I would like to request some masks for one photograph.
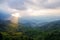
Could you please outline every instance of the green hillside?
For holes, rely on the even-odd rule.
[[[50,22],[40,27],[36,26],[38,27],[30,27],[32,26],[28,27],[27,27],[21,24],[14,24],[9,22],[11,21],[4,21],[6,20],[0,22],[0,40],[60,40],[60,21],[56,21]],[[13,25],[8,25],[11,24]],[[19,25],[17,26],[14,25]],[[16,26],[14,27],[13,26],[14,26]],[[16,27],[18,27],[16,28],[15,27]]]

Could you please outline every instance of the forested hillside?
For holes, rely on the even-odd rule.
[[[25,25],[22,25],[22,24],[18,24],[18,26],[17,26],[19,28],[15,29],[14,27],[11,27],[11,25],[9,25],[10,23],[14,25],[16,25],[16,24],[11,23],[10,21],[7,21],[7,20],[2,20],[0,21],[0,37],[1,37],[1,40],[3,39],[3,40],[60,40],[60,21],[58,20],[58,21],[53,21],[53,22],[50,22],[44,25],[39,27],[37,25],[36,27],[32,27],[31,25],[30,27],[26,27]],[[11,31],[14,30],[14,31]],[[17,30],[15,31],[15,30]]]

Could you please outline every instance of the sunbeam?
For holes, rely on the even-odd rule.
[[[12,32],[10,33],[15,33],[17,31],[18,25],[18,21],[20,17],[20,14],[18,13],[15,13],[11,14],[11,20],[10,18],[11,23],[9,24],[10,28],[9,26],[8,31]]]

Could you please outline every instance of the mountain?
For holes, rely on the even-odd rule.
[[[10,21],[8,20],[0,20],[0,31],[6,31],[8,27],[8,25]]]
[[[36,22],[32,22],[28,21],[25,23],[19,23],[18,26],[18,30],[22,28],[23,29],[30,29],[30,28],[42,30],[47,30],[45,31],[52,30],[59,30],[60,28],[60,20],[55,20],[57,21],[48,22],[40,23],[36,24]],[[0,28],[1,32],[3,30],[4,31],[9,27],[6,25],[10,24],[10,23],[14,25],[16,24],[11,23],[10,20],[1,20],[0,18]],[[35,26],[34,27],[34,25],[35,25]]]
[[[54,30],[60,30],[60,20],[55,20],[57,21],[53,21],[43,25],[43,26],[40,27],[41,30],[49,31]]]
[[[18,26],[19,24],[18,28],[18,32],[15,33],[16,32],[12,31],[14,32],[14,33],[10,32],[11,33],[7,32],[6,33],[6,29],[8,32],[9,30],[7,30],[7,28],[10,29],[8,28],[9,26],[6,25],[10,24],[10,21],[8,20],[1,20],[0,23],[0,32],[2,33],[3,37],[3,38],[9,40],[7,39],[12,39],[13,40],[13,39],[17,40],[15,39],[20,40],[25,40],[26,39],[27,40],[56,40],[54,39],[58,40],[59,39],[60,40],[60,26],[60,20],[55,21],[47,23],[46,23],[43,25],[39,27],[40,26],[33,27],[32,29],[29,25],[29,27],[25,27],[25,25],[19,23]],[[10,25],[10,28],[13,30],[14,28],[13,29]],[[54,31],[52,30],[56,30],[57,31]],[[23,38],[24,38],[24,39],[20,39]],[[58,32],[57,29],[58,30],[59,30]],[[15,24],[14,23],[14,25],[15,25]],[[27,25],[28,25],[28,24],[27,23]],[[42,30],[44,31],[41,31]],[[3,33],[3,31],[4,31],[4,32]],[[49,32],[46,32],[47,31]]]
[[[47,23],[48,21],[45,22],[45,21],[37,19],[29,18],[31,19],[25,18],[20,18],[19,23],[24,25],[27,26],[33,26],[31,27],[41,26]]]
[[[37,26],[41,26],[52,21],[57,20],[55,19],[59,20],[60,18],[59,17],[49,16],[23,16],[19,19],[19,23],[22,23],[24,25],[33,26],[33,27]]]
[[[8,25],[10,21],[8,19],[11,15],[7,12],[3,10],[0,10],[0,31],[6,31],[7,28],[7,24]]]

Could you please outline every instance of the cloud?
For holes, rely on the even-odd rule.
[[[59,10],[60,6],[59,3],[60,5],[60,0],[5,0],[4,3],[0,4],[0,8],[5,10],[11,13],[18,13],[22,16],[47,16],[45,15],[49,16],[50,15],[51,16],[56,15],[60,15],[60,8]]]
[[[0,3],[5,3],[5,2],[9,4],[7,5],[13,9],[21,10],[25,10],[29,8],[38,9],[53,9],[60,8],[60,0],[0,0]]]
[[[0,0],[0,4],[4,2],[4,0]]]
[[[8,4],[11,8],[21,10],[25,10],[26,8],[26,6],[24,4],[25,0],[9,0],[8,3]]]
[[[60,6],[60,0],[50,0],[46,1],[44,4],[43,2],[43,7],[50,9],[52,9],[59,8]]]
[[[58,8],[60,7],[60,0],[10,0],[8,3],[8,5],[12,8],[19,9],[20,10],[24,10],[28,8],[29,7],[34,8],[35,6],[35,9],[45,9],[43,8],[47,9],[45,8],[49,9],[53,9]]]

